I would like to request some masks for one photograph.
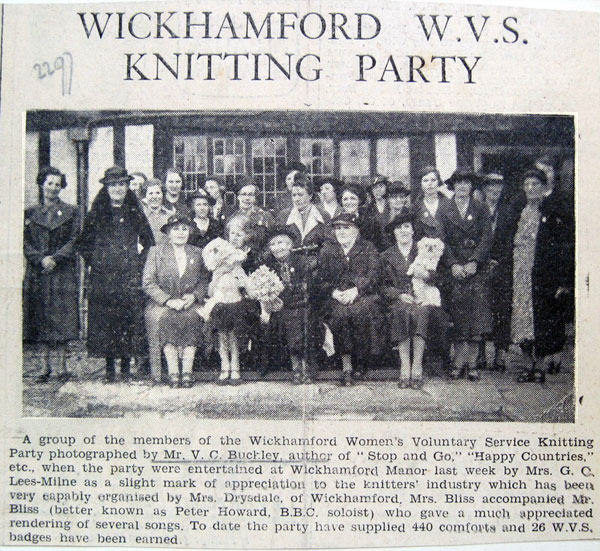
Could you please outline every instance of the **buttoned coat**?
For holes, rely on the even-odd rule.
[[[572,314],[567,308],[572,308],[572,295],[574,287],[574,272],[575,268],[573,218],[565,208],[558,195],[552,194],[541,203],[540,208],[541,217],[537,235],[534,262],[532,272],[532,288],[535,346],[536,354],[543,356],[559,352],[565,344],[565,322]],[[514,201],[505,217],[499,219],[492,256],[498,263],[496,280],[501,286],[499,291],[500,301],[500,337],[504,343],[510,343],[512,305],[514,241],[521,213],[525,205],[524,201]],[[560,287],[567,289],[571,296],[563,295],[557,298],[556,293]]]
[[[380,354],[385,343],[385,332],[381,331],[384,321],[379,293],[380,289],[381,265],[379,254],[372,243],[359,237],[346,256],[341,246],[336,242],[326,241],[319,256],[315,286],[316,291],[319,295],[323,318],[327,321],[333,334],[336,348],[341,354],[350,353],[364,357],[370,353],[374,355]],[[356,287],[359,295],[353,304],[343,305],[332,297],[333,290],[344,291]]]
[[[491,332],[492,326],[490,303],[488,264],[493,238],[489,208],[471,197],[464,219],[461,215],[454,200],[445,203],[440,213],[445,245],[442,261],[449,271],[454,264],[463,265],[472,261],[477,263],[477,274],[460,281],[449,274],[450,286],[449,312],[454,322],[454,336],[458,339],[472,340]]]
[[[26,210],[24,220],[24,254],[27,261],[24,285],[23,317],[24,321],[24,340],[51,342],[62,342],[78,338],[79,325],[78,286],[76,259],[73,246],[79,231],[79,213],[75,206],[60,201],[56,206],[51,207],[49,220],[44,206],[37,206]],[[41,262],[45,256],[50,256],[56,261],[56,266],[50,273],[43,273]]]
[[[122,207],[113,211],[106,188],[102,188],[85,219],[83,230],[76,242],[76,248],[89,266],[88,298],[89,302],[87,347],[89,355],[103,357],[127,357],[144,352],[145,338],[143,326],[143,293],[141,287],[141,277],[145,259],[150,246],[154,245],[152,230],[133,192],[128,191]]]
[[[187,258],[185,271],[180,277],[173,247],[169,242],[150,248],[144,269],[142,283],[143,289],[148,298],[145,310],[145,318],[152,378],[159,381],[161,373],[161,356],[159,328],[161,317],[170,310],[165,304],[170,298],[181,298],[186,294],[192,294],[197,298],[194,307],[202,304],[206,296],[211,275],[204,265],[202,258],[202,251],[198,248],[189,244],[184,247]]]

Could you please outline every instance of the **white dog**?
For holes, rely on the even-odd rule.
[[[407,271],[407,275],[412,276],[412,286],[416,304],[436,306],[441,306],[441,298],[440,293],[437,287],[428,283],[425,279],[413,275],[417,266],[430,272],[434,272],[437,268],[440,259],[444,250],[444,243],[438,238],[433,238],[423,237],[417,244],[418,251],[417,255]]]

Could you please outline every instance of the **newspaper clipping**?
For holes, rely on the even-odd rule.
[[[2,6],[0,123],[3,233],[0,239],[3,319],[0,416],[2,420],[0,546],[229,548],[332,548],[594,540],[599,530],[596,480],[598,299],[592,267],[598,263],[597,144],[600,140],[599,13],[433,3],[333,1],[188,2],[184,1]]]

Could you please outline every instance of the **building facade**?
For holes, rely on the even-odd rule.
[[[291,111],[122,112],[114,111],[33,111],[28,113],[26,130],[24,203],[26,207],[38,202],[38,191],[35,181],[38,168],[50,164],[65,172],[70,185],[63,191],[62,198],[86,210],[101,186],[99,182],[105,169],[114,164],[125,166],[130,172],[138,171],[161,178],[166,169],[173,166],[183,173],[185,193],[192,193],[211,174],[220,176],[231,190],[241,175],[251,175],[260,188],[260,203],[269,208],[284,189],[285,167],[295,160],[307,166],[310,178],[334,176],[346,181],[365,183],[378,173],[408,183],[417,192],[416,176],[419,166],[435,164],[446,179],[458,165],[467,165],[478,171],[501,170],[510,183],[538,155],[550,153],[558,160],[574,160],[574,118],[561,115],[514,115],[378,112]],[[227,200],[234,201],[231,192]]]

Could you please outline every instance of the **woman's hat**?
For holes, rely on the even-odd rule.
[[[522,176],[521,181],[522,183],[528,178],[535,178],[542,182],[545,187],[547,184],[547,177],[545,173],[541,170],[536,168],[532,168],[525,171]]]
[[[367,189],[369,189],[369,190],[373,187],[377,185],[382,184],[386,186],[386,189],[389,189],[390,183],[389,179],[386,176],[378,175],[367,185]]]
[[[236,182],[234,186],[234,190],[236,194],[242,189],[247,186],[252,185],[258,189],[258,186],[255,180],[251,176],[247,175],[242,175]]]
[[[128,174],[127,170],[122,167],[118,166],[114,166],[107,169],[106,170],[103,177],[98,181],[104,185],[120,182],[129,182],[134,178]]]
[[[468,168],[457,168],[453,174],[445,182],[449,190],[453,190],[455,183],[462,181],[469,181],[474,189],[481,181],[481,177]]]
[[[366,193],[363,187],[359,184],[352,183],[348,183],[343,185],[343,187],[339,190],[338,195],[340,202],[344,192],[348,191],[352,193],[357,196],[359,200],[359,204],[361,205],[365,203],[367,198]]]
[[[339,188],[343,186],[343,182],[337,179],[332,176],[331,177],[327,176],[322,176],[314,179],[314,188],[319,191],[322,186],[327,183],[331,184],[337,194]]]
[[[175,213],[168,218],[167,222],[161,228],[161,232],[166,234],[172,226],[180,224],[184,224],[191,227],[193,224],[192,220],[187,216],[183,214],[179,213]]]
[[[492,172],[484,175],[482,182],[482,186],[493,184],[499,184],[503,185],[505,183],[504,176],[497,172]]]
[[[398,227],[405,223],[411,223],[414,227],[414,219],[413,212],[407,208],[403,208],[398,215],[397,215],[386,225],[385,230],[390,233],[394,231]]]
[[[341,225],[352,225],[358,228],[359,226],[359,220],[357,214],[345,213],[341,213],[336,216],[330,222],[332,226]]]
[[[410,190],[408,186],[401,181],[398,180],[391,183],[388,187],[388,191],[387,193],[388,197],[394,195],[410,195]]]
[[[289,237],[293,241],[295,241],[297,236],[295,234],[291,226],[282,225],[278,225],[273,227],[267,232],[266,237],[266,243],[269,243],[273,238],[281,235],[285,235]]]
[[[209,206],[215,205],[216,201],[213,197],[208,194],[204,189],[200,188],[197,190],[187,198],[187,205],[191,208],[193,208],[194,201],[197,199],[204,199],[207,201]]]

